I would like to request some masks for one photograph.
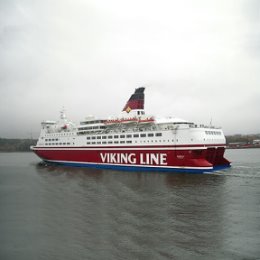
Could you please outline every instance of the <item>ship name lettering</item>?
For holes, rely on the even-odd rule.
[[[135,164],[139,163],[143,165],[167,165],[167,154],[165,153],[140,153],[139,155],[134,153],[100,153],[101,161],[102,163],[123,164]]]
[[[102,163],[107,163],[124,164],[136,164],[136,157],[134,153],[100,153]]]
[[[147,153],[145,154],[141,153],[140,156],[140,164],[151,165],[167,165],[167,154],[163,153]]]

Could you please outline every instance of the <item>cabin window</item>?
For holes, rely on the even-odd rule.
[[[132,138],[132,135],[128,135],[125,137],[129,138]]]
[[[103,140],[102,144],[106,144],[108,142],[104,141]]]
[[[97,136],[97,139],[101,139],[101,136]]]
[[[134,138],[138,138],[139,136],[139,134],[134,134],[133,136]]]
[[[87,137],[87,140],[90,140],[90,137]]]
[[[125,138],[125,135],[120,135],[120,138]]]
[[[126,142],[124,141],[120,141],[120,144],[124,144]]]
[[[102,136],[102,139],[106,139],[107,137],[106,136]]]
[[[148,133],[148,137],[153,137],[155,135],[152,133]]]
[[[131,144],[133,142],[129,140],[127,141],[126,142],[126,143]]]
[[[91,140],[92,139],[96,139],[96,136],[92,136]]]
[[[118,138],[119,136],[118,135],[114,135],[114,138]]]
[[[108,139],[112,139],[112,138],[111,134],[109,137],[108,135]]]
[[[162,135],[162,133],[156,133],[157,138],[158,137],[161,137]]]
[[[140,137],[146,137],[146,134],[140,134]]]

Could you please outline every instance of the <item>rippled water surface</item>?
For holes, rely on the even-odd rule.
[[[260,149],[246,149],[244,150],[228,150],[225,156],[233,162],[233,168],[211,174],[177,174],[130,172],[49,166],[40,165],[37,157],[31,153],[0,153],[0,260],[60,259],[64,260],[81,259],[113,260],[122,259],[260,259]]]

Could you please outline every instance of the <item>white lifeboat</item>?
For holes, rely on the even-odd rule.
[[[140,118],[138,121],[139,124],[150,124],[155,122],[155,121],[154,117],[147,117],[143,118]]]

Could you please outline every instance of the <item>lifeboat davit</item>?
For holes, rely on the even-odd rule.
[[[155,119],[153,117],[149,117],[147,118],[143,118],[138,120],[138,123],[141,124],[145,124],[154,123]]]

